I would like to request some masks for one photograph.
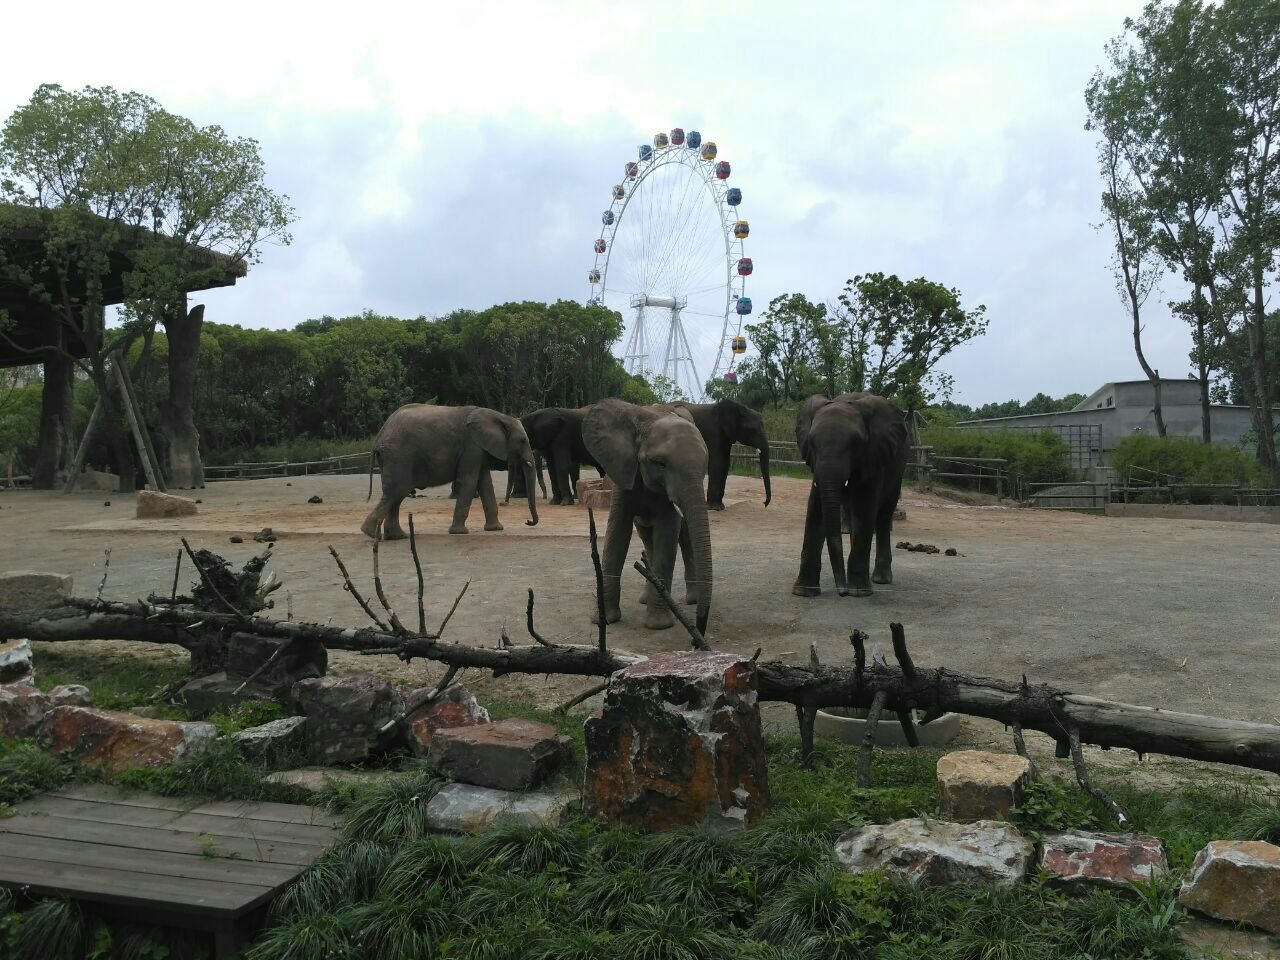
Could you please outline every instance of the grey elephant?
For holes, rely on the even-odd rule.
[[[615,486],[605,537],[603,555],[605,620],[610,623],[620,621],[620,579],[630,544],[633,525],[639,530],[652,570],[670,591],[682,518],[687,528],[692,559],[690,588],[696,595],[696,620],[699,631],[706,631],[712,596],[712,557],[708,513],[704,491],[708,460],[707,446],[688,414],[677,414],[638,406],[613,398],[594,405],[583,421],[583,439],[588,450]],[[644,624],[649,629],[669,628],[675,622],[665,604],[654,602],[648,604]]]
[[[709,459],[707,494],[708,507],[720,511],[726,509],[723,500],[731,461],[732,444],[739,443],[757,449],[765,497],[764,506],[771,503],[770,450],[761,413],[731,399],[723,399],[713,403],[697,404],[683,402],[655,405],[656,408],[669,410],[684,409],[688,411],[708,447]]]
[[[887,400],[869,393],[845,393],[833,399],[819,394],[808,398],[797,415],[796,436],[801,453],[814,475],[808,502],[800,568],[792,593],[809,598],[820,594],[821,551],[824,540],[839,595],[869,596],[873,583],[892,583],[892,520],[897,504],[909,449],[904,414]],[[842,508],[849,511],[852,545],[846,568],[841,530]],[[873,533],[876,547],[876,566],[871,571],[870,556]]]
[[[371,538],[400,539],[406,537],[399,520],[400,503],[417,489],[457,482],[457,494],[450,534],[467,534],[466,522],[472,500],[479,493],[485,516],[485,530],[502,530],[490,471],[504,469],[525,473],[530,517],[526,525],[538,524],[532,450],[519,420],[488,408],[473,406],[452,407],[412,403],[393,411],[379,431],[370,455],[369,476],[370,498],[375,457],[381,464],[382,496],[361,525],[361,531]]]

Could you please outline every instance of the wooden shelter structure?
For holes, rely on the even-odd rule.
[[[89,277],[73,276],[64,279],[49,271],[43,254],[49,241],[49,218],[46,211],[0,203],[0,316],[9,318],[0,323],[0,368],[41,363],[44,373],[37,458],[33,470],[33,487],[50,489],[55,485],[59,470],[70,468],[75,450],[74,427],[73,378],[76,362],[86,360],[89,352],[79,330],[65,318],[62,311],[33,289],[36,285],[83,304]],[[124,303],[136,252],[156,238],[150,230],[126,224],[117,224],[119,238],[107,256],[107,268],[91,279],[101,288],[94,298],[104,308]],[[182,286],[183,301],[189,292],[233,285],[248,272],[246,263],[202,246],[181,251],[193,269],[190,281]],[[171,391],[175,363],[182,378],[194,376],[194,352],[198,350],[200,314],[194,319],[195,336],[170,336]],[[165,419],[190,420],[191,383],[176,385],[186,398],[186,410],[169,410]],[[184,301],[174,311],[184,319],[188,317]],[[173,357],[173,350],[192,352],[190,357]]]

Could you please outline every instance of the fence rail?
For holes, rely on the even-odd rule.
[[[345,454],[317,460],[295,462],[287,461],[243,462],[205,467],[205,478],[207,482],[258,479],[275,477],[363,473],[367,472],[369,464],[369,453],[363,452],[354,454]],[[379,469],[375,463],[375,473]]]

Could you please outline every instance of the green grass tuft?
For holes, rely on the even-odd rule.
[[[426,767],[414,767],[408,772],[364,786],[352,795],[345,809],[348,826],[348,834],[352,839],[383,843],[396,843],[420,838],[427,835],[426,806],[444,782]]]
[[[32,740],[0,740],[0,814],[8,806],[41,792],[58,788],[74,777],[78,771],[73,763],[63,758],[46,753]]]
[[[132,770],[121,774],[116,781],[119,785],[133,789],[144,790],[167,796],[204,796],[225,799],[255,801],[281,796],[281,792],[265,781],[265,770],[245,760],[233,742],[220,738],[175,763],[157,768]]]
[[[29,909],[22,913],[22,921],[16,936],[15,960],[73,960],[80,956],[87,931],[83,915],[79,907],[71,901],[57,898],[40,899]]]

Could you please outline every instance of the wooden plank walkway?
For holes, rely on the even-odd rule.
[[[255,930],[272,899],[340,836],[340,818],[308,806],[273,803],[204,802],[121,791],[100,785],[76,785],[16,804],[11,817],[0,819],[0,885],[36,895],[61,896],[93,904],[107,916],[207,932],[214,936],[216,957],[230,956]]]

